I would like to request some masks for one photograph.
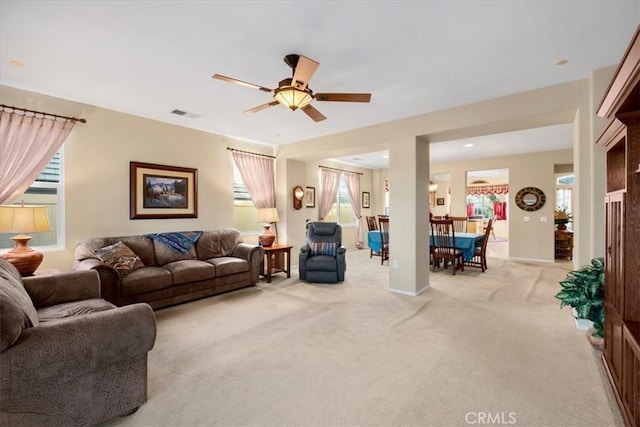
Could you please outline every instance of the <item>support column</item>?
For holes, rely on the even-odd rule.
[[[389,204],[390,228],[389,291],[416,296],[429,287],[429,247],[428,243],[429,211],[429,145],[425,138],[415,137],[391,142],[389,150],[390,200]]]

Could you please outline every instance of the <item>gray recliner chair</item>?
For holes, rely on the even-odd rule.
[[[346,269],[346,260],[345,258],[346,248],[341,244],[342,230],[340,225],[334,222],[312,222],[307,224],[307,243],[300,249],[299,260],[299,278],[304,281],[320,283],[336,283],[344,281],[344,277]]]

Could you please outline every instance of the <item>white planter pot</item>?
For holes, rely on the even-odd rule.
[[[587,319],[581,319],[577,318],[577,312],[575,308],[572,308],[572,313],[574,317],[574,320],[576,324],[576,328],[579,330],[588,330],[593,326],[593,322]]]

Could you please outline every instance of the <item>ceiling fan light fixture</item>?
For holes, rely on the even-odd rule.
[[[288,107],[294,111],[299,108],[304,107],[313,101],[313,97],[310,92],[298,89],[290,86],[277,89],[275,91],[274,97],[276,101]]]

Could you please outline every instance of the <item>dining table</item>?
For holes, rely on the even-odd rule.
[[[462,250],[463,254],[464,260],[468,261],[472,259],[475,251],[475,247],[480,245],[484,238],[484,234],[478,233],[473,233],[461,232],[459,233],[455,233],[456,247]],[[381,238],[379,230],[373,230],[368,232],[367,243],[368,241],[368,247],[375,253],[379,253],[381,248]],[[430,244],[433,244],[433,237],[430,233]]]

